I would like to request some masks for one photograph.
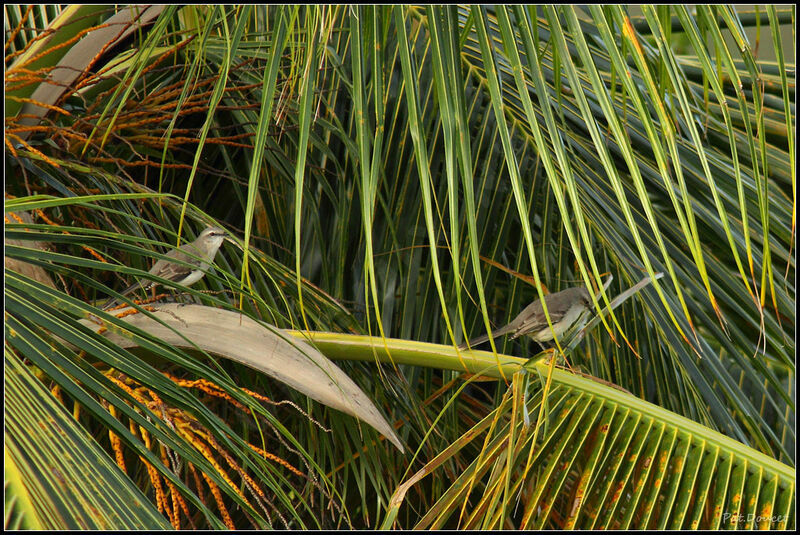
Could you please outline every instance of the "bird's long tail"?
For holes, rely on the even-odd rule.
[[[457,347],[459,350],[463,350],[469,347],[474,347],[485,342],[489,340],[489,334],[483,335],[463,343]],[[505,334],[514,330],[508,326],[506,326],[492,333],[492,337],[496,339]]]
[[[140,281],[131,285],[121,292],[121,296],[126,296],[140,287],[144,287],[144,281]],[[112,297],[102,306],[101,310],[107,310],[116,306],[120,303],[119,298]]]

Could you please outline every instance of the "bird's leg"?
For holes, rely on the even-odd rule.
[[[620,386],[582,371],[580,366],[572,367],[566,357],[560,358],[561,356],[556,353],[556,347],[546,349],[552,352],[550,359],[555,358],[557,367],[567,370],[571,373],[591,380],[604,385],[632,395],[631,392]],[[564,365],[563,365],[558,361],[563,361]],[[549,363],[549,358],[547,362]]]
[[[549,364],[550,359],[556,359],[556,366],[574,372],[576,371],[570,364],[566,356],[559,352],[556,345],[553,341],[546,342],[538,342],[545,352],[550,352],[550,357],[545,361]]]

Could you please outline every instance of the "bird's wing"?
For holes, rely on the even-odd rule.
[[[524,322],[511,338],[516,338],[520,336],[529,334],[533,332],[538,332],[548,327],[547,319],[542,309]],[[564,314],[561,312],[552,311],[548,310],[551,324],[554,325],[563,319]]]
[[[169,259],[159,259],[149,272],[154,275],[168,280],[178,282],[186,278],[190,273],[196,269],[200,262],[195,258],[202,255],[192,243],[182,245],[179,249],[172,250],[166,255]],[[181,264],[174,262],[174,260],[190,264],[192,265]]]
[[[161,258],[150,272],[150,273],[154,275],[170,281],[178,282],[186,278],[195,268],[183,264],[179,264],[162,259]]]
[[[201,265],[198,257],[202,258],[202,253],[193,242],[181,246],[168,252],[165,258],[159,259],[147,273],[170,281],[179,282],[186,279],[197,267]],[[122,295],[127,295],[140,287],[147,291],[157,283],[149,279],[143,279],[131,285],[121,292]],[[104,310],[110,308],[118,303],[117,299],[111,298],[103,306]],[[179,264],[173,261],[174,260],[184,262],[192,265]]]
[[[493,338],[497,338],[505,334],[510,333],[512,339],[516,338],[529,332],[539,321],[538,317],[541,316],[541,321],[544,321],[540,301],[536,300],[523,309],[511,322],[499,329],[493,332]],[[489,339],[489,335],[484,335],[469,341],[469,346],[474,346],[483,343]],[[460,344],[459,349],[465,349],[467,346],[467,342]]]
[[[525,335],[533,331],[538,331],[547,326],[547,321],[540,300],[536,300],[523,310],[512,323],[516,327],[511,338],[516,338],[520,336]],[[547,311],[550,315],[550,322],[555,323],[561,319],[561,314],[557,314],[553,309]]]

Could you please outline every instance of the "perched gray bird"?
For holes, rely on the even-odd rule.
[[[575,287],[545,296],[548,313],[552,324],[552,331],[547,322],[542,305],[538,299],[529,305],[510,323],[493,333],[494,338],[510,333],[512,340],[525,334],[537,342],[553,341],[554,335],[560,337],[576,322],[591,303],[591,296],[585,287]],[[483,343],[489,339],[489,335],[484,335],[459,345],[459,349],[463,349]]]
[[[216,227],[209,227],[202,231],[195,241],[183,245],[167,253],[165,258],[159,259],[147,273],[171,281],[180,286],[189,286],[201,279],[209,268],[226,235],[224,229]],[[146,291],[157,286],[159,282],[147,279],[143,279],[120,292],[123,296],[127,295],[141,287]],[[117,298],[112,298],[103,307],[104,311],[118,304]],[[177,263],[169,260],[167,258],[187,263],[185,264]]]

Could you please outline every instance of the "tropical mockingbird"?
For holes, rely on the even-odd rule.
[[[159,259],[147,273],[170,281],[180,286],[189,286],[201,279],[209,268],[226,235],[224,229],[217,227],[209,227],[202,231],[195,241],[183,245],[167,253],[165,258]],[[126,288],[120,293],[125,296],[141,287],[146,291],[157,286],[159,282],[148,279],[144,279]],[[110,298],[103,307],[105,311],[118,303],[117,298]],[[173,259],[184,263],[179,263],[172,261]]]
[[[546,295],[545,300],[552,328],[548,324],[544,312],[541,301],[537,299],[520,312],[517,317],[505,326],[491,334],[495,338],[510,333],[512,340],[525,334],[537,342],[553,341],[554,335],[560,337],[580,318],[583,313],[591,304],[591,296],[585,287],[573,287],[554,293]],[[460,345],[458,349],[463,349],[483,343],[489,339],[489,335],[483,335]]]

